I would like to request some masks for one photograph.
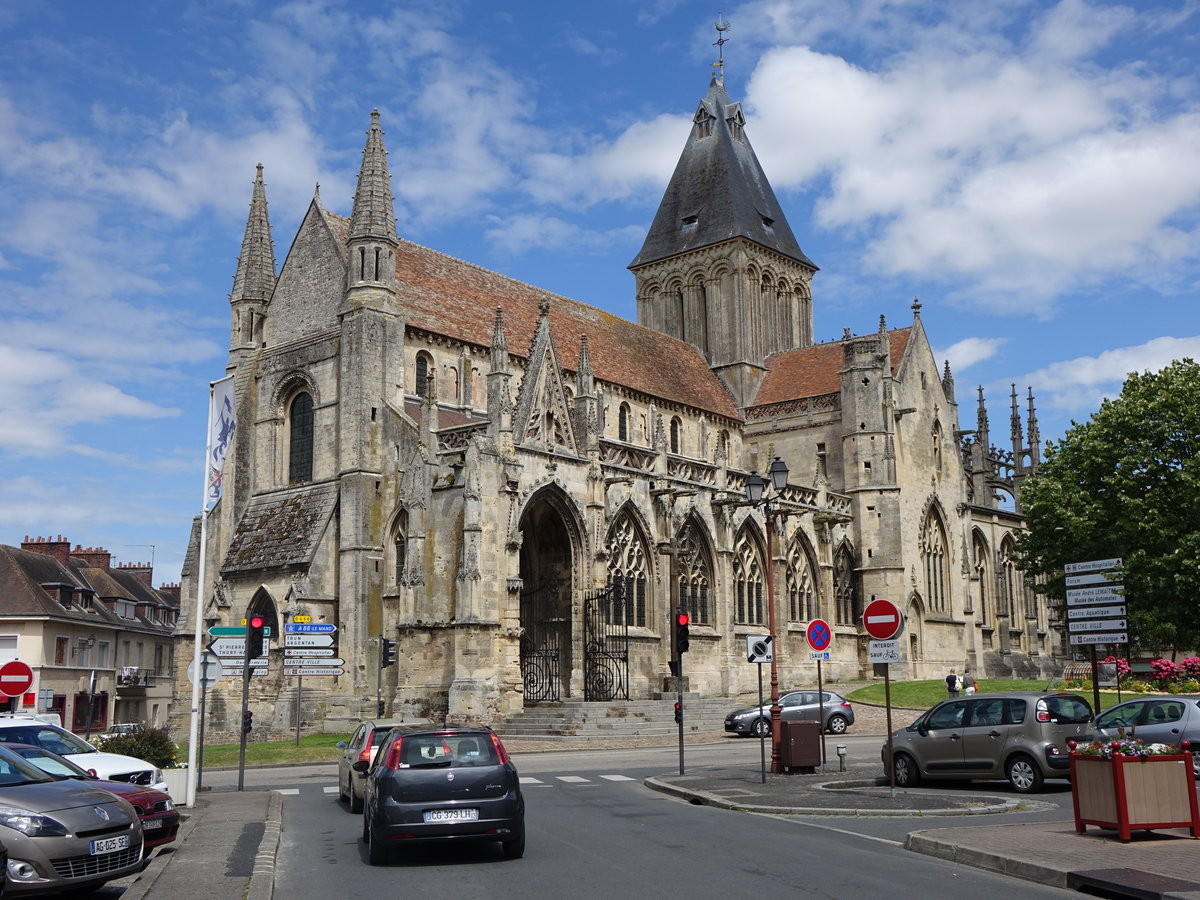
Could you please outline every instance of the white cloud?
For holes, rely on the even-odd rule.
[[[969,337],[958,341],[944,349],[934,349],[933,354],[937,362],[948,361],[953,374],[957,375],[975,364],[994,357],[1002,346],[1008,341],[1004,338],[991,338]]]
[[[643,226],[632,226],[601,232],[588,231],[573,223],[557,217],[547,217],[530,214],[519,214],[508,217],[491,217],[491,225],[485,233],[489,243],[503,252],[515,254],[527,251],[533,246],[541,250],[569,247],[577,251],[583,250],[608,251],[614,244],[625,243],[645,234]]]

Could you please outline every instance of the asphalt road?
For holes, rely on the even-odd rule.
[[[904,851],[897,843],[907,831],[939,826],[939,820],[927,818],[892,821],[835,818],[803,819],[748,815],[692,805],[646,789],[640,781],[649,775],[678,770],[678,748],[645,748],[633,750],[548,752],[517,757],[527,799],[528,852],[522,861],[503,861],[497,845],[416,848],[383,867],[369,867],[359,835],[362,821],[337,800],[335,766],[247,771],[246,785],[285,790],[284,834],[277,859],[276,896],[321,900],[394,893],[472,898],[595,898],[672,896],[717,897],[929,897],[931,893],[970,893],[972,900],[1011,897],[1015,888],[1025,897],[1066,897],[1069,893]],[[687,766],[754,764],[759,757],[756,741],[733,741],[686,750]],[[878,753],[879,738],[846,738],[837,743],[856,744],[853,754]],[[236,772],[212,772],[205,780],[217,790],[236,784]],[[986,816],[952,821],[954,828],[1016,820],[1009,817]],[[1071,798],[1065,783],[1059,800]]]

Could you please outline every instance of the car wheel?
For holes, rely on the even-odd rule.
[[[769,719],[763,718],[758,718],[753,722],[750,730],[753,736],[761,738],[769,736],[771,732],[771,724]]]
[[[836,713],[829,718],[827,727],[828,733],[838,735],[845,733],[848,727],[848,722],[845,716]]]
[[[893,763],[893,768],[896,785],[902,787],[913,787],[919,784],[921,778],[918,766],[913,758],[904,753],[895,753]]]
[[[349,801],[349,808],[351,813],[362,813],[364,805],[364,800],[362,796],[355,793],[352,781],[348,791]]]
[[[1014,789],[1020,793],[1032,793],[1040,790],[1044,779],[1041,771],[1030,757],[1023,755],[1018,755],[1010,759],[1007,765],[1007,778]]]
[[[388,860],[388,850],[377,837],[373,828],[371,828],[369,822],[364,826],[366,833],[368,848],[368,861],[371,866],[379,866],[385,864]]]
[[[523,856],[525,848],[525,828],[523,820],[516,830],[515,836],[511,839],[503,842],[503,851],[505,859],[518,859]]]

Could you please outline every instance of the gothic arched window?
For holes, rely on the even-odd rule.
[[[949,563],[947,543],[943,526],[934,509],[929,511],[922,534],[921,545],[925,575],[926,597],[930,610],[938,612],[948,612],[949,592]]]
[[[395,583],[399,585],[407,583],[407,564],[408,516],[406,511],[402,511],[397,517],[392,530],[392,548],[393,554]]]
[[[670,424],[670,451],[675,454],[680,454],[680,442],[681,422],[678,417],[672,417]]]
[[[429,389],[428,381],[433,371],[433,365],[432,358],[427,352],[421,352],[416,355],[414,393],[420,397],[425,397]]]
[[[799,622],[812,620],[819,617],[815,583],[811,559],[798,536],[789,547],[785,576],[788,601],[788,611],[789,621]]]
[[[693,623],[707,625],[712,623],[712,611],[710,607],[710,588],[712,581],[712,570],[711,563],[695,533],[693,526],[679,538],[677,554],[678,577],[677,588],[678,607],[689,612]]]
[[[624,442],[629,442],[629,424],[630,412],[628,404],[622,403],[619,408],[618,427],[618,439]]]
[[[646,543],[632,516],[627,513],[620,515],[610,532],[607,547],[609,555],[608,572],[609,583],[620,590],[620,604],[615,602],[609,605],[607,617],[609,624],[626,624],[645,627],[646,623],[648,569]]]
[[[734,565],[735,611],[735,622],[745,624],[762,624],[764,620],[764,567],[759,546],[752,537],[748,529],[742,529],[735,544]]]
[[[289,412],[289,484],[313,481],[313,447],[314,417],[312,396],[306,392],[300,392],[291,402]]]
[[[836,624],[843,625],[854,624],[854,567],[852,555],[847,547],[842,546],[838,551],[835,557],[833,574],[834,578],[835,612]]]
[[[981,534],[975,531],[972,540],[972,574],[978,583],[977,610],[978,620],[985,625],[989,624],[991,615],[992,573],[987,546]]]

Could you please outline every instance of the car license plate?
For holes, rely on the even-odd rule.
[[[130,842],[128,834],[119,836],[92,841],[90,845],[90,851],[91,855],[98,855],[128,849]]]
[[[162,828],[163,822],[161,819],[155,819],[151,820],[142,820],[142,826],[144,830],[154,830]]]
[[[452,808],[445,809],[428,810],[424,812],[424,819],[425,823],[471,821],[478,820],[479,810],[472,808]]]

